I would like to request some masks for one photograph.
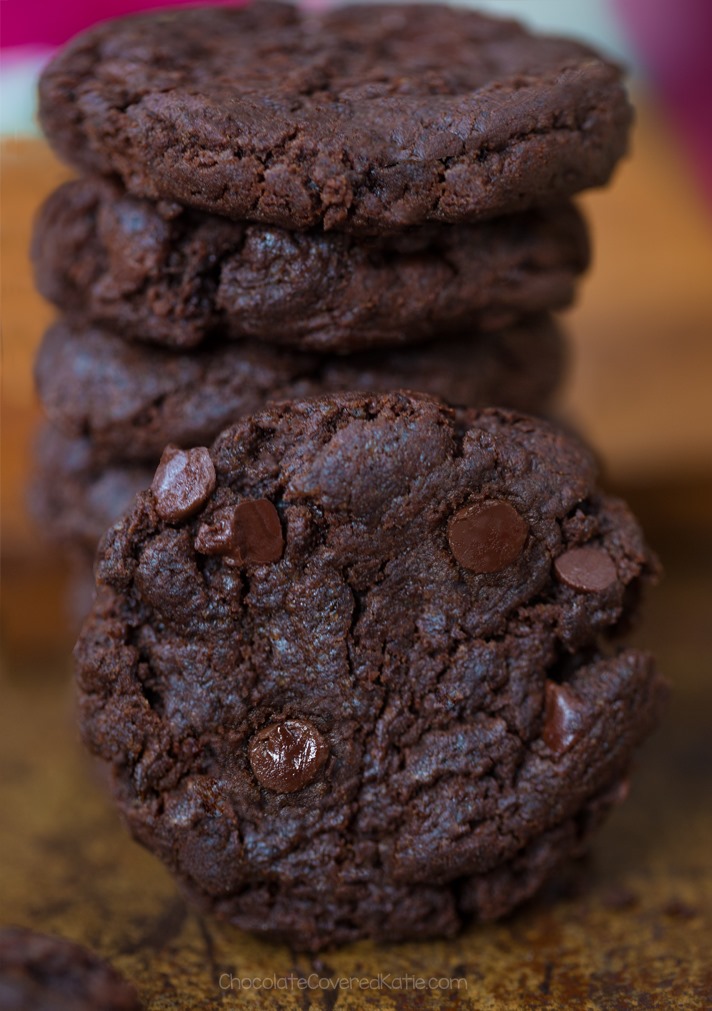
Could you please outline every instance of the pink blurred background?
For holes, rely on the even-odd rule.
[[[196,6],[195,0],[173,0],[169,2],[138,0],[64,0],[50,3],[27,0],[5,0],[1,4],[0,19],[0,35],[2,47],[21,46],[58,46],[84,28],[98,21],[134,12],[168,6]]]
[[[482,5],[488,9],[532,18],[534,22],[555,28],[558,13],[562,31],[576,30],[578,18],[581,23],[581,32],[628,59],[641,71],[679,139],[712,206],[712,117],[709,112],[712,101],[712,0],[586,0],[585,4],[556,2],[552,0],[529,0],[525,3],[486,0]],[[39,2],[35,0],[1,0],[0,5],[0,37],[6,65],[23,58],[32,58],[38,66],[48,51],[96,21],[144,9],[190,3],[192,0],[174,0],[170,3],[141,0],[64,0],[60,3]],[[308,6],[324,6],[323,0],[310,0]]]
[[[712,207],[712,115],[709,110],[712,96],[712,2],[708,0],[610,0],[647,72],[650,85],[661,104],[663,110],[687,154],[708,201]]]

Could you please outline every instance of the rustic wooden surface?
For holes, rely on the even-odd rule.
[[[574,375],[565,403],[602,452],[611,484],[628,495],[665,563],[668,577],[653,595],[637,640],[655,649],[674,690],[663,727],[641,752],[630,798],[603,829],[591,858],[569,872],[546,894],[502,925],[473,928],[455,942],[390,946],[354,945],[313,960],[198,917],[182,900],[162,866],[127,838],[103,792],[101,777],[81,752],[73,724],[68,634],[62,609],[64,569],[46,550],[25,517],[22,488],[26,476],[31,428],[37,416],[30,377],[32,353],[50,312],[32,292],[25,252],[31,213],[43,195],[66,174],[39,142],[10,142],[3,151],[3,614],[3,662],[0,686],[0,919],[64,935],[92,946],[135,981],[149,1009],[204,1009],[241,1007],[379,1009],[446,1007],[469,1009],[702,1008],[712,1005],[712,860],[711,624],[712,508],[711,342],[712,215],[698,204],[659,124],[644,113],[634,158],[621,170],[611,191],[585,198],[598,246],[595,269],[569,322],[575,351]],[[467,988],[401,992],[387,989],[240,991],[219,988],[223,971],[239,977],[385,977],[463,978]]]
[[[651,596],[647,619],[636,637],[658,651],[661,667],[673,684],[672,700],[663,726],[640,753],[628,803],[615,813],[599,836],[592,856],[549,892],[501,925],[475,927],[454,942],[384,946],[361,943],[324,955],[320,961],[292,954],[286,947],[270,945],[196,915],[183,902],[162,865],[128,839],[105,796],[99,774],[82,753],[72,721],[72,701],[67,656],[30,664],[16,656],[4,676],[0,717],[0,891],[3,920],[71,937],[104,954],[137,985],[151,1011],[249,1007],[400,1010],[446,1006],[471,1011],[528,1011],[532,1009],[700,1009],[712,1006],[712,860],[712,771],[712,680],[709,676],[712,540],[702,527],[689,523],[680,535],[679,487],[667,492],[647,490],[636,503],[667,565],[667,581]],[[225,971],[236,977],[303,976],[366,978],[416,976],[466,979],[467,989],[400,993],[390,990],[244,992],[220,990],[219,981]],[[23,592],[25,623],[38,635],[43,618],[33,610],[29,585]],[[712,490],[689,486],[683,494],[712,507]]]

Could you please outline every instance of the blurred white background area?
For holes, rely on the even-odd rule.
[[[577,38],[598,48],[604,53],[622,62],[633,72],[636,68],[635,57],[614,10],[612,0],[447,0],[451,6],[467,7],[503,17],[516,18],[535,30]],[[324,9],[334,5],[333,0],[301,0],[301,5],[313,9]],[[388,0],[336,0],[342,4],[352,2],[388,2]],[[439,0],[411,0],[415,2],[431,3]],[[649,0],[653,14],[656,0]]]
[[[623,62],[630,70],[635,71],[635,61],[608,0],[453,0],[453,5],[470,7],[505,17],[516,17],[538,30],[570,35],[591,43],[607,54]],[[52,49],[39,41],[43,32],[37,32],[38,43],[7,47],[3,50],[0,68],[0,135],[36,135],[38,131],[35,119],[35,92],[37,77],[42,67],[51,54]],[[321,9],[334,5],[330,0],[303,0],[302,5],[314,9]],[[103,15],[102,0],[96,0],[95,17]],[[144,6],[148,9],[154,5],[148,0]],[[24,0],[7,0],[8,3],[18,3]],[[113,14],[115,10],[107,8],[107,14]]]
[[[614,13],[606,0],[463,0],[460,5],[482,10],[497,15],[517,18],[538,29],[577,37],[598,47],[607,54],[625,62],[629,68],[633,68],[634,58]],[[650,0],[651,8],[656,0]]]

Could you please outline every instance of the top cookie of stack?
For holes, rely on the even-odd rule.
[[[209,7],[158,12],[101,24],[75,39],[46,69],[40,84],[40,120],[57,152],[82,171],[122,181],[125,191],[93,181],[57,192],[43,213],[36,245],[40,289],[65,310],[76,311],[77,291],[84,316],[136,337],[177,348],[194,347],[216,332],[329,353],[420,342],[464,330],[496,329],[569,303],[588,258],[585,228],[567,200],[582,188],[604,184],[626,147],[631,113],[618,69],[575,41],[529,34],[519,23],[441,6],[376,5],[309,14],[283,3],[261,2],[243,8]],[[109,265],[97,281],[97,263]]]
[[[84,315],[130,336],[176,348],[195,347],[215,333],[329,353],[428,341],[447,333],[500,329],[532,314],[563,308],[573,299],[575,280],[589,263],[585,227],[567,199],[582,188],[604,184],[626,147],[631,112],[618,69],[575,41],[532,35],[517,23],[441,6],[358,6],[317,14],[268,1],[243,8],[178,9],[104,23],[78,37],[47,67],[40,86],[40,119],[58,154],[85,172],[114,179],[112,186],[92,182],[58,191],[41,218],[37,255],[40,289],[65,310],[76,311],[77,290]]]
[[[436,5],[356,6],[314,15],[280,3],[264,2],[242,9],[220,8],[171,11],[104,24],[75,40],[45,73],[41,89],[41,122],[57,151],[81,170],[119,176],[132,194],[154,200],[167,200],[227,217],[299,229],[314,227],[377,234],[432,222],[471,222],[566,198],[584,188],[605,183],[625,148],[631,114],[618,69],[571,40],[530,35],[520,24]]]

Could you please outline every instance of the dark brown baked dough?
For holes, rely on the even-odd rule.
[[[35,470],[28,492],[28,506],[44,536],[57,543],[93,556],[100,537],[130,506],[135,495],[150,484],[155,468],[143,463],[107,462],[96,458],[91,441],[84,437],[70,439],[54,426],[46,425],[40,429],[35,442]]]
[[[355,240],[345,234],[293,233],[280,228],[243,223],[132,198],[112,184],[95,178],[66,183],[51,195],[39,213],[32,247],[38,289],[63,310],[79,312],[128,336],[180,348],[192,348],[211,335],[248,338],[323,352],[342,352],[387,345],[410,344],[455,332],[497,329],[535,313],[564,308],[573,300],[576,279],[588,266],[589,252],[585,223],[571,205],[534,210],[473,226],[425,226],[394,237]]]
[[[136,992],[116,970],[92,951],[65,938],[43,934],[19,927],[0,928],[0,1008],[4,1011],[141,1011],[142,1005]]]
[[[191,353],[177,353],[125,341],[107,331],[68,319],[55,323],[45,335],[35,365],[36,384],[44,408],[51,422],[70,437],[89,437],[92,464],[145,461],[155,466],[166,443],[188,446],[210,443],[225,426],[262,408],[270,400],[302,398],[327,392],[408,388],[438,395],[450,402],[467,406],[502,405],[536,413],[545,411],[562,377],[566,360],[562,332],[549,317],[541,317],[500,332],[447,338],[413,348],[386,349],[340,357],[293,352],[252,342],[214,342]]]
[[[604,646],[602,641],[631,617],[641,588],[657,567],[625,505],[596,491],[591,457],[581,445],[545,423],[510,412],[452,410],[425,396],[396,393],[382,396],[351,394],[273,406],[225,431],[210,450],[169,451],[152,487],[107,535],[98,555],[99,595],[76,648],[81,726],[88,747],[112,766],[117,803],[134,836],[163,859],[202,906],[241,926],[312,949],[365,936],[391,940],[454,932],[466,918],[499,916],[534,892],[568,854],[580,851],[594,825],[617,798],[634,748],[654,725],[664,692],[647,653]],[[609,582],[582,588],[558,577],[565,558],[582,548],[606,553],[615,574]],[[586,564],[575,559],[580,584]]]
[[[294,229],[314,227],[379,234],[432,221],[457,222],[480,220],[565,198],[584,188],[604,184],[626,149],[631,116],[619,69],[575,41],[530,34],[519,23],[440,5],[354,5],[323,12],[302,12],[288,5],[262,1],[243,8],[206,7],[160,11],[100,24],[77,37],[45,68],[40,85],[40,119],[49,140],[62,157],[85,172],[120,176],[131,193],[154,200],[166,199],[238,220],[260,221]]]

